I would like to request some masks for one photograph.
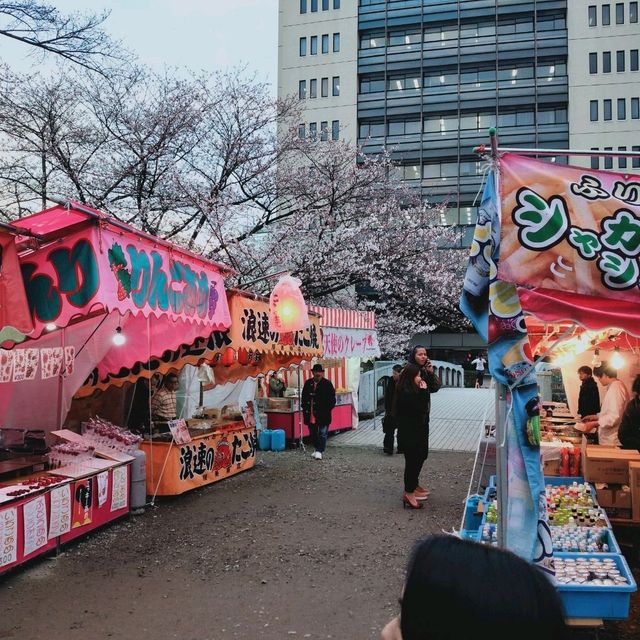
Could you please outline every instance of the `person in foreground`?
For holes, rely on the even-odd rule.
[[[459,539],[453,536],[435,536],[426,539],[416,545],[412,554],[402,595],[400,616],[390,621],[381,633],[381,640],[493,640],[507,638],[522,640],[563,640],[568,637],[561,603],[552,582],[538,569],[512,553],[490,546]]]
[[[430,392],[436,392],[440,387],[440,382],[433,372],[433,367],[427,357],[423,369],[417,364],[411,362],[404,367],[397,384],[395,399],[394,415],[398,431],[398,445],[404,453],[405,460],[403,506],[415,509],[423,508],[422,501],[426,500],[428,491],[419,484],[419,476],[429,451],[429,428]],[[426,350],[422,347],[424,353],[426,358]]]

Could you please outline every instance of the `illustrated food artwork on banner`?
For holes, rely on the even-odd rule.
[[[500,181],[502,200],[502,231],[499,276],[501,280],[518,284],[640,303],[640,176],[559,165],[505,153],[500,160]]]
[[[77,528],[92,523],[93,515],[93,482],[92,478],[75,481],[73,494],[72,523],[72,528]]]
[[[17,559],[18,531],[17,516],[17,508],[9,508],[0,511],[0,567],[14,563]]]
[[[27,556],[48,543],[47,528],[46,505],[44,496],[40,496],[24,504],[23,508],[24,528],[24,546],[23,555]]]
[[[50,500],[49,539],[55,538],[70,531],[71,527],[71,487],[68,482],[62,485],[51,489]]]
[[[113,478],[111,507],[110,508],[111,512],[125,508],[128,504],[128,465],[123,465],[113,469]]]
[[[47,323],[66,326],[72,317],[94,311],[101,306],[107,309],[158,316],[166,315],[172,320],[196,322],[214,329],[225,329],[231,324],[222,275],[213,265],[162,246],[141,241],[134,233],[128,234],[116,233],[107,227],[99,229],[93,226],[71,233],[58,243],[21,258],[21,270],[36,337],[42,333]]]
[[[186,420],[182,419],[172,420],[167,422],[169,428],[174,440],[175,444],[188,444],[191,440],[191,436],[187,426]]]
[[[553,548],[546,507],[545,490],[540,457],[539,439],[532,438],[530,408],[537,404],[537,386],[523,313],[515,286],[499,280],[497,264],[500,254],[500,234],[499,205],[495,188],[495,174],[491,173],[488,177],[479,211],[460,303],[460,307],[482,337],[488,342],[489,367],[496,380],[510,389],[512,407],[505,425],[509,492],[506,508],[505,546],[522,557],[534,562],[549,573],[553,573]]]

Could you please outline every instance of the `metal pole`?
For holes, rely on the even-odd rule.
[[[506,402],[507,386],[496,382],[495,397],[495,419],[496,457],[497,501],[498,514],[497,527],[497,539],[499,547],[506,548],[507,513],[508,495],[508,470],[506,410]]]
[[[305,450],[303,439],[302,417],[301,394],[301,386],[300,365],[298,365],[297,372],[298,399],[298,405],[297,420],[299,432],[299,446],[304,454]]]
[[[375,360],[373,364],[372,375],[372,389],[373,411],[373,429],[376,430],[376,413],[377,407],[376,388],[375,369],[376,365]]]

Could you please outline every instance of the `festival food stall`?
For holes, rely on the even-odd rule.
[[[611,482],[628,482],[627,500],[633,504],[637,452],[586,445],[576,421],[577,369],[581,364],[598,364],[608,359],[627,381],[638,371],[637,338],[640,334],[640,264],[640,177],[553,164],[516,155],[517,150],[498,150],[492,135],[492,168],[481,205],[460,306],[489,344],[490,366],[498,382],[496,422],[498,449],[497,477],[483,496],[469,496],[463,526],[467,537],[507,547],[538,565],[555,580],[569,619],[588,619],[594,622],[628,617],[630,594],[636,591],[635,581],[616,541],[608,512],[612,499]],[[551,357],[563,371],[568,395],[567,406],[547,405],[553,415],[548,416],[538,396],[534,361]],[[541,453],[544,449],[545,430],[581,438],[581,447],[572,447],[573,457],[564,467],[572,477],[543,477]],[[582,155],[568,150],[557,155]]]
[[[380,357],[380,353],[375,325],[375,316],[373,312],[322,307],[311,305],[310,311],[319,315],[324,352],[321,359],[316,360],[325,368],[325,377],[332,382],[336,391],[336,406],[333,411],[329,432],[348,430],[358,426],[358,390],[361,361]],[[300,403],[299,393],[303,383],[312,376],[310,363],[295,371],[288,371],[284,377],[287,388],[284,398],[268,398],[265,408],[268,418],[269,429],[283,429],[287,440],[292,441],[309,435],[308,427],[304,423]]]
[[[153,356],[229,327],[230,319],[222,276],[230,270],[127,226],[95,210],[73,203],[68,203],[19,220],[10,225],[22,276],[14,274],[4,290],[24,288],[32,328],[7,331],[2,327],[3,347],[0,351],[0,430],[3,464],[11,467],[0,479],[0,573],[129,512],[132,469],[138,439],[120,427],[92,417],[90,409],[85,418],[88,430],[83,434],[64,428],[75,395],[95,369],[101,381],[140,361],[147,361]],[[39,454],[26,465],[18,462],[26,453]]]
[[[96,367],[75,397],[85,398],[111,387],[124,387],[138,380],[204,366],[212,368],[213,381],[202,385],[201,394],[202,404],[189,411],[186,402],[179,420],[168,425],[169,429],[152,429],[146,433],[140,447],[146,453],[147,495],[155,496],[177,495],[198,487],[220,480],[250,468],[255,464],[257,447],[255,419],[236,403],[225,406],[209,406],[208,395],[216,386],[236,383],[300,364],[323,354],[318,315],[309,314],[310,325],[305,329],[294,332],[279,332],[271,329],[269,302],[265,299],[239,290],[231,290],[226,293],[231,322],[228,329],[197,338],[190,344],[182,344],[146,361],[132,361],[127,367],[107,368],[104,374]],[[247,403],[250,412],[254,410],[253,405]]]

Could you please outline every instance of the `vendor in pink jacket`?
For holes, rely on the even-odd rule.
[[[576,427],[585,433],[589,433],[597,431],[599,444],[604,446],[619,447],[620,443],[618,436],[618,432],[625,410],[630,398],[629,392],[625,384],[617,378],[617,371],[604,361],[601,366],[595,368],[593,372],[598,381],[605,389],[605,394],[599,414],[582,417],[582,425]]]

